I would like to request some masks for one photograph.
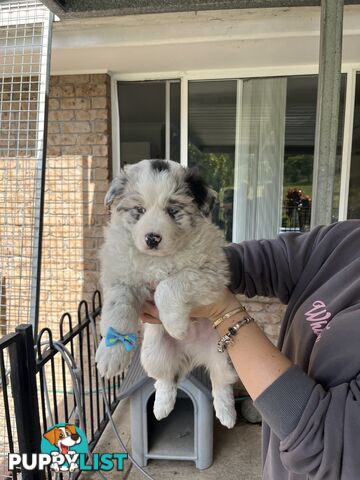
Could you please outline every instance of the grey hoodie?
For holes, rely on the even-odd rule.
[[[249,297],[256,295],[276,297],[288,306],[281,327],[278,347],[295,365],[282,375],[257,398],[255,404],[263,417],[263,480],[360,480],[360,220],[352,220],[317,228],[306,234],[289,233],[281,235],[275,240],[250,241],[231,245],[226,249],[232,272],[231,290]]]

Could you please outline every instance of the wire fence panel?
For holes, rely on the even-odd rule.
[[[0,336],[13,332],[16,326],[22,323],[31,323],[35,326],[39,302],[39,274],[42,219],[42,208],[44,185],[46,122],[46,99],[49,81],[49,68],[52,14],[38,1],[21,0],[0,2]],[[10,449],[7,416],[15,427],[13,406],[10,399],[8,408],[0,404],[0,478],[9,478],[6,466],[6,458]],[[10,382],[9,375],[9,360],[6,348],[2,354],[0,369],[5,375],[1,382],[0,389],[5,393],[5,385]],[[12,441],[16,444],[16,432]]]
[[[48,90],[50,34],[52,19],[50,12],[38,1],[6,1],[0,3],[0,237],[0,297],[1,301],[0,318],[0,333],[4,334],[13,330],[16,325],[31,321],[34,325],[38,307],[39,249],[41,238],[41,210],[45,164],[44,160],[46,95]]]

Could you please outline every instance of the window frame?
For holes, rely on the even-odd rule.
[[[348,72],[344,72],[346,75],[345,109],[344,118],[344,127],[342,152],[341,169],[340,186],[339,209],[339,214],[338,216],[339,220],[346,220],[348,213],[349,188],[350,182],[351,161],[352,153],[353,129],[355,102],[356,75],[359,70],[355,68]]]
[[[269,67],[250,69],[236,69],[208,70],[181,72],[157,72],[133,74],[124,74],[111,73],[112,138],[112,176],[116,176],[120,171],[121,167],[120,148],[120,124],[119,107],[117,95],[117,81],[138,81],[157,80],[168,81],[175,80],[180,81],[180,162],[184,167],[188,167],[188,82],[194,80],[204,81],[221,80],[234,80],[238,81],[237,102],[238,109],[240,95],[242,87],[242,81],[247,78],[258,78],[284,76],[318,75],[318,66],[293,66]],[[355,97],[356,74],[360,71],[360,65],[344,65],[341,72],[346,75],[344,125],[341,167],[339,209],[338,220],[347,220],[347,213],[350,177],[351,158]],[[236,207],[237,203],[235,195],[233,214],[233,232],[236,233]],[[235,163],[234,180],[234,186],[236,190],[237,166]]]

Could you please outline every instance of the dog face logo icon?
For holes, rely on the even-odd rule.
[[[68,424],[63,427],[54,427],[46,432],[43,436],[53,445],[54,445],[59,449],[59,453],[64,455],[68,453],[75,453],[77,452],[71,451],[71,447],[81,442],[80,435],[76,433],[76,429],[75,425]]]
[[[72,472],[78,469],[78,463],[79,453],[87,453],[87,441],[85,436],[79,428],[72,424],[63,423],[65,424],[58,424],[53,426],[44,433],[41,448],[41,452],[50,454],[52,457],[51,469],[56,472],[63,471],[68,471]]]

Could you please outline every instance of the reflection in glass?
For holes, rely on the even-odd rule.
[[[180,162],[180,81],[171,81],[170,84],[170,159],[175,161]]]
[[[307,76],[293,76],[287,78],[287,91],[285,137],[284,164],[283,202],[282,231],[291,230],[306,231],[310,230],[314,152],[316,119],[317,91],[318,75],[313,75]],[[343,132],[346,78],[343,74],[341,85],[339,120],[339,129],[336,166],[334,182],[333,207],[333,221],[337,220],[338,216],[342,144]]]
[[[287,95],[285,129],[284,170],[283,197],[283,207],[282,230],[296,230],[305,231],[310,229],[313,169],[317,96],[317,76],[297,76],[287,78]]]
[[[120,152],[122,165],[132,164],[144,159],[155,158],[164,159],[166,155],[165,149],[166,121],[170,122],[170,151],[172,160],[179,161],[180,145],[180,87],[178,81],[170,81],[170,118],[166,118],[166,81],[147,81],[143,82],[118,82],[118,94],[120,121]]]
[[[146,158],[165,158],[165,82],[118,82],[118,94],[120,118],[120,152],[122,165],[135,163]]]
[[[197,82],[189,82],[189,102],[188,107],[189,115],[188,119],[189,127],[188,166],[193,167],[198,167],[201,173],[212,187],[219,195],[213,211],[213,221],[224,230],[226,239],[231,242],[232,236],[234,182],[235,131],[236,119],[236,81],[205,81]]]

